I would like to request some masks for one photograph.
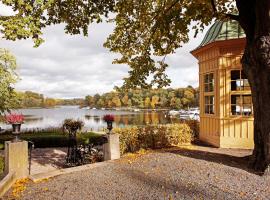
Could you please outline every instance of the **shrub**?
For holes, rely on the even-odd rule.
[[[25,129],[21,130],[21,134],[44,134],[42,133],[47,134],[47,133],[54,134],[63,134],[63,128],[61,127],[48,127],[46,128],[37,128]],[[12,130],[6,130],[4,134],[6,135],[7,134],[12,134]]]
[[[186,120],[185,123],[189,126],[193,133],[194,138],[197,139],[199,138],[200,124],[201,123],[197,120]]]
[[[31,141],[35,144],[35,148],[39,148],[60,147],[67,147],[68,145],[68,136],[61,133],[55,133],[53,132],[49,133],[44,132],[40,133],[27,133],[21,134],[20,138],[27,141]],[[79,133],[77,134],[77,138],[78,144],[83,144],[94,143],[101,138],[102,135],[90,132],[91,133]],[[10,134],[2,134],[4,135],[0,135],[0,147],[3,146],[3,145],[5,141],[9,141],[13,139],[13,136]]]
[[[138,150],[140,145],[139,144],[138,136],[139,130],[139,128],[134,126],[134,127],[116,128],[114,128],[114,132],[120,135],[120,149],[121,153],[130,152],[134,152]]]
[[[150,125],[143,127],[136,127],[114,128],[114,132],[120,135],[120,149],[121,153],[133,152],[137,151],[142,148],[147,149],[152,149],[168,147],[174,145],[178,145],[186,143],[191,143],[193,139],[192,129],[186,124],[169,124],[165,125]]]

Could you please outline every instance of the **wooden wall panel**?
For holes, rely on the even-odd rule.
[[[221,129],[223,129],[223,135],[221,135],[220,140],[220,147],[227,148],[242,148],[251,149],[254,147],[253,138],[253,119],[251,118],[244,118],[232,119],[226,118],[228,119],[223,119],[220,125],[221,125]]]
[[[253,148],[253,118],[237,117],[230,115],[230,98],[231,94],[230,87],[230,71],[233,69],[241,69],[241,60],[245,43],[245,39],[236,39],[238,40],[219,41],[211,43],[192,52],[192,53],[199,61],[199,67],[200,99],[200,139],[215,146],[230,148]],[[214,92],[215,98],[215,115],[204,115],[204,96],[203,89],[204,85],[203,80],[203,75],[210,72],[214,72],[215,80],[215,88]]]
[[[219,127],[220,129],[219,119],[206,117],[201,117],[200,135],[200,138],[201,140],[213,145],[214,146],[219,147],[220,145],[220,139],[219,134],[220,136]]]

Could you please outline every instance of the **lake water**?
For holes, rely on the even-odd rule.
[[[42,129],[52,127],[59,127],[65,119],[70,118],[76,119],[80,119],[85,122],[84,130],[100,130],[106,127],[106,123],[102,119],[105,114],[113,114],[115,117],[114,127],[122,127],[130,125],[140,125],[140,126],[148,124],[159,124],[176,123],[180,121],[180,119],[170,118],[166,112],[162,111],[134,112],[128,111],[124,111],[89,109],[81,109],[76,106],[64,106],[50,109],[20,109],[13,112],[20,113],[26,116],[25,122],[22,126],[22,130],[31,129]],[[0,124],[1,127],[5,129],[11,128],[11,125],[5,124]]]

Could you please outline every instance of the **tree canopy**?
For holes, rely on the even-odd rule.
[[[96,23],[106,20],[116,24],[113,32],[104,44],[113,52],[120,53],[121,57],[114,62],[130,65],[129,77],[125,78],[124,86],[129,88],[138,86],[145,88],[152,86],[167,86],[170,82],[165,73],[168,66],[165,62],[166,55],[172,53],[184,43],[188,41],[188,35],[190,28],[195,30],[195,35],[206,26],[210,24],[213,19],[233,19],[238,21],[246,35],[246,45],[242,60],[243,69],[246,73],[251,86],[254,111],[254,138],[255,148],[253,152],[253,158],[252,165],[255,170],[260,171],[270,170],[270,103],[270,25],[270,0],[264,0],[105,0],[71,0],[67,1],[59,0],[1,0],[2,4],[12,7],[14,14],[10,16],[4,16],[0,14],[0,30],[4,37],[9,40],[32,38],[37,46],[42,43],[42,29],[48,25],[64,23],[66,32],[70,34],[87,34],[89,24]]]
[[[62,105],[83,105],[84,103],[84,99],[78,98],[70,99],[66,99],[52,98],[46,97],[42,94],[30,91],[20,92],[21,91],[16,91],[18,99],[18,104],[16,104],[14,108],[49,108]]]
[[[8,110],[13,107],[17,102],[17,97],[16,93],[13,88],[14,83],[18,80],[18,77],[15,71],[16,69],[16,60],[15,58],[8,50],[4,49],[0,49],[0,114],[1,114],[6,111],[10,111]]]
[[[173,88],[163,89],[135,89],[123,90],[115,91],[107,93],[101,95],[97,94],[93,96],[89,95],[85,96],[85,106],[100,108],[115,108],[124,107],[128,108],[135,107],[133,108],[154,109],[160,108],[175,109],[186,109],[190,107],[199,107],[199,92],[198,88],[193,88],[190,86],[186,88],[179,88],[171,89]]]
[[[35,46],[39,46],[43,42],[42,35],[42,29],[48,25],[64,23],[66,33],[73,34],[78,34],[82,33],[87,36],[88,32],[88,28],[91,23],[99,23],[105,20],[115,24],[115,28],[112,34],[108,38],[104,45],[112,51],[121,54],[121,58],[115,60],[115,63],[130,65],[129,77],[125,78],[124,87],[133,88],[137,86],[144,88],[151,86],[157,86],[161,87],[170,85],[170,81],[165,72],[168,66],[165,61],[166,55],[174,53],[176,49],[189,40],[188,34],[191,28],[195,30],[195,35],[206,26],[210,24],[213,18],[218,18],[230,16],[235,9],[235,1],[231,0],[152,0],[137,1],[131,0],[101,0],[89,1],[73,0],[69,1],[51,0],[21,1],[15,0],[1,0],[4,5],[12,7],[14,14],[10,16],[4,16],[0,14],[0,29],[6,39],[12,40],[30,38],[34,40]]]

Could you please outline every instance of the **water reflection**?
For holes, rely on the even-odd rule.
[[[25,117],[25,122],[28,123],[37,123],[37,122],[41,123],[43,121],[43,117]]]
[[[42,129],[52,127],[60,127],[64,119],[71,118],[83,120],[85,124],[85,129],[99,130],[105,128],[106,124],[102,119],[104,115],[109,114],[113,114],[115,117],[115,126],[122,127],[132,125],[137,125],[141,126],[149,124],[157,124],[176,123],[180,121],[179,119],[172,119],[167,116],[165,112],[135,112],[121,111],[99,110],[88,110],[80,109],[75,106],[64,106],[59,108],[49,109],[22,109],[15,111],[15,112],[24,114],[26,119],[24,125],[23,123],[22,129],[34,129],[38,128]],[[11,126],[6,124],[0,123],[0,127],[5,128],[10,128]]]
[[[176,123],[180,121],[178,119],[172,118],[167,117],[166,113],[160,112],[142,112],[140,113],[134,113],[118,115],[117,113],[115,116],[115,123],[114,121],[115,126],[123,127],[124,126],[137,125],[141,126],[151,124],[159,124]],[[103,120],[102,119],[103,116],[97,116],[85,115],[85,119],[89,121],[93,120],[97,123],[102,123]]]

